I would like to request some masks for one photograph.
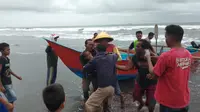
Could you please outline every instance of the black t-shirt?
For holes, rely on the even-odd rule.
[[[0,64],[2,64],[2,69],[0,73],[1,79],[1,81],[3,85],[7,85],[12,84],[11,75],[10,71],[11,73],[10,66],[10,62],[9,58],[5,57],[0,57]]]
[[[129,50],[132,50],[134,47],[134,42],[132,42],[129,47]]]
[[[47,64],[48,68],[54,66],[52,67],[57,67],[58,59],[58,57],[50,46],[47,46],[46,50],[45,50],[47,54]]]
[[[136,78],[137,83],[139,84],[141,88],[146,88],[151,85],[155,85],[157,82],[157,80],[148,79],[147,76],[147,74],[149,74],[148,64],[146,60],[142,60],[138,61],[137,57],[135,54],[132,58],[132,61],[135,66],[138,70],[138,74]]]

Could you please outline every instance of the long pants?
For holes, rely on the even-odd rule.
[[[92,94],[89,98],[85,104],[85,111],[88,112],[103,112],[103,110],[106,111],[110,112],[111,106],[112,98],[114,94],[114,90],[115,91],[113,87],[111,86],[107,86],[109,87],[99,88],[93,93]],[[104,102],[106,102],[108,106],[107,107],[108,110],[103,109]]]
[[[57,76],[57,66],[52,66],[48,68],[47,73],[47,81],[46,82],[47,86],[48,86],[55,83]]]
[[[87,101],[89,97],[89,93],[90,89],[89,87],[92,81],[92,83],[94,91],[97,89],[97,78],[95,77],[91,77],[89,78],[85,78],[81,79],[86,83],[83,83],[82,87],[84,96],[84,100]]]

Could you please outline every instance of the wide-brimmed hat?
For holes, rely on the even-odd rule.
[[[103,40],[101,39],[106,39],[110,42],[114,40],[110,35],[105,32],[103,32],[99,33],[96,37],[95,39],[94,37],[94,41]]]

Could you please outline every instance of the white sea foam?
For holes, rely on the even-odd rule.
[[[38,31],[45,31],[56,32],[69,31],[73,32],[84,31],[88,32],[99,31],[115,31],[124,30],[141,29],[147,29],[154,28],[154,25],[139,25],[137,26],[115,26],[99,27],[80,27],[64,28],[0,28],[0,31],[23,31],[27,32]],[[200,25],[180,25],[185,29],[200,29]],[[167,26],[165,25],[159,25],[157,26],[161,29],[163,29]]]
[[[17,54],[24,55],[28,55],[39,54],[39,52],[14,52]]]

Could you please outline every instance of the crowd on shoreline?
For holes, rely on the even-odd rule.
[[[160,103],[160,112],[189,112],[190,93],[188,84],[190,73],[190,67],[192,63],[192,56],[188,50],[182,47],[181,43],[184,33],[184,31],[182,27],[178,25],[168,25],[165,29],[166,33],[165,34],[166,43],[170,50],[161,54],[158,56],[151,44],[151,40],[154,35],[151,31],[146,39],[142,39],[142,31],[137,31],[136,34],[137,40],[132,42],[128,49],[127,65],[118,65],[117,62],[122,60],[122,58],[119,49],[111,42],[114,40],[110,35],[105,32],[95,33],[94,37],[85,41],[85,50],[81,54],[79,59],[83,67],[82,74],[83,72],[82,85],[84,100],[84,112],[112,112],[112,98],[116,93],[120,98],[121,104],[121,108],[124,108],[124,98],[117,79],[117,69],[126,71],[137,67],[138,73],[134,82],[133,95],[133,101],[139,101],[138,112],[145,104],[148,108],[149,112],[153,112],[155,107],[156,103]],[[47,66],[48,68],[46,86],[43,91],[43,99],[46,106],[50,112],[61,112],[64,108],[66,100],[64,90],[61,84],[56,83],[57,71],[57,66],[58,56],[55,55],[54,49],[49,46],[46,48],[47,58]],[[2,54],[0,60],[0,112],[13,112],[14,106],[14,102],[17,99],[12,87],[11,75],[15,76],[17,79],[22,80],[22,78],[11,71],[9,57],[10,51],[9,44],[5,43],[0,43],[0,50]],[[52,35],[52,41],[56,42],[59,36],[54,34]],[[93,86],[93,92],[90,96],[89,94],[90,89],[89,86],[91,82]],[[131,53],[131,49],[135,49],[135,54],[132,56],[128,55]],[[146,97],[146,103],[141,99],[145,95]]]

